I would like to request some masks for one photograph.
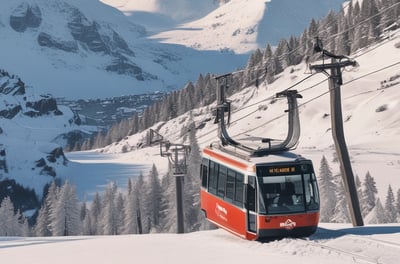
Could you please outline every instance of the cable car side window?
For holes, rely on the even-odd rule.
[[[203,157],[202,161],[200,173],[202,185],[202,187],[207,188],[208,176],[208,171],[209,167],[208,166],[209,160],[204,158]]]
[[[209,176],[208,189],[210,193],[214,194],[218,193],[217,192],[218,174],[219,164],[216,163],[212,161],[210,161],[210,172]]]
[[[225,195],[225,187],[227,176],[227,169],[225,166],[221,165],[219,165],[218,185],[218,187],[217,196],[224,197]]]
[[[235,194],[234,203],[239,206],[242,207],[243,207],[243,201],[244,183],[244,175],[239,173],[236,173],[235,180]]]
[[[316,179],[314,174],[304,174],[305,195],[307,210],[318,210],[319,208],[319,198],[317,186]]]
[[[230,169],[228,169],[226,184],[226,199],[230,201],[233,201],[234,197],[235,187],[235,178],[236,172]]]

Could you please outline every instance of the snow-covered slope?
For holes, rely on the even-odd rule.
[[[400,38],[398,34],[391,39],[354,54],[360,66],[346,69],[343,73],[344,83],[342,87],[342,100],[345,135],[351,158],[354,174],[359,176],[362,181],[368,170],[375,179],[381,200],[384,201],[389,183],[395,191],[400,188],[400,182],[398,178],[400,171],[400,152],[397,142],[400,142],[400,116],[398,110],[400,106],[400,68],[398,59]],[[231,97],[233,112],[231,124],[227,130],[234,139],[239,140],[248,137],[262,137],[284,139],[287,132],[287,118],[284,111],[287,107],[287,100],[271,100],[274,95],[309,76],[307,65],[303,64],[287,68],[272,85],[261,83],[259,88],[250,87]],[[317,172],[319,168],[321,159],[324,154],[331,165],[334,175],[339,174],[339,165],[335,157],[334,145],[331,133],[330,108],[327,77],[322,74],[317,74],[293,88],[299,91],[303,98],[299,99],[301,126],[301,135],[299,144],[295,152],[313,160]],[[158,156],[158,147],[138,149],[131,152],[122,154],[122,148],[128,146],[133,147],[144,140],[145,132],[130,137],[118,143],[106,147],[103,151],[120,155],[125,160],[145,160],[145,164],[155,162],[161,174],[167,170],[167,162]],[[193,110],[192,115],[197,127],[197,138],[201,148],[213,142],[217,141],[217,126],[213,123],[214,118],[208,107]],[[152,128],[157,130],[167,139],[175,143],[182,143],[182,139],[186,138],[182,132],[182,128],[190,122],[190,115],[186,114],[165,123],[157,124]]]
[[[26,238],[0,238],[0,255],[4,263],[15,264],[36,263],[51,264],[55,261],[60,264],[81,263],[113,263],[117,264],[128,263],[155,263],[178,264],[190,263],[194,264],[219,263],[243,264],[248,262],[285,264],[289,263],[326,264],[374,263],[397,264],[400,257],[400,225],[384,225],[353,228],[349,225],[337,224],[321,224],[317,232],[309,240],[295,239],[285,239],[263,243],[242,240],[222,230],[205,231],[186,234],[161,234],[121,236]]]
[[[161,44],[146,38],[146,29],[133,23],[121,12],[114,8],[95,0],[80,1],[76,0],[67,1],[63,0],[50,1],[42,0],[5,0],[0,2],[0,33],[2,37],[0,44],[0,67],[19,76],[26,82],[33,86],[39,94],[51,94],[56,97],[65,97],[69,99],[108,97],[148,92],[160,90],[165,91],[182,88],[186,81],[196,79],[200,72],[222,72],[244,64],[246,57],[216,52],[200,52],[177,45]],[[222,63],[209,63],[210,60],[220,60]]]

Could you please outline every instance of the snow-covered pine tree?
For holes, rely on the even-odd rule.
[[[377,198],[377,200],[375,202],[375,207],[366,215],[364,219],[367,224],[378,224],[387,223],[387,219],[386,217],[385,210],[379,198]]]
[[[397,192],[396,203],[397,221],[400,222],[400,187]]]
[[[331,221],[331,222],[336,223],[349,223],[350,221],[348,206],[347,200],[345,192],[345,189],[341,175],[337,175],[333,178],[335,179],[336,191],[336,201],[337,199],[336,205],[334,211],[334,215]]]
[[[118,229],[118,214],[121,212],[117,212],[116,202],[117,192],[117,187],[115,183],[111,182],[106,187],[104,195],[102,199],[102,208],[100,220],[101,232],[104,235],[117,235]]]
[[[321,203],[320,216],[320,222],[330,222],[334,217],[335,209],[338,198],[336,197],[337,187],[334,180],[331,169],[325,156],[323,156],[321,160],[319,172],[319,181],[318,185],[319,185]]]
[[[391,185],[389,184],[386,198],[385,203],[385,207],[384,207],[386,215],[386,219],[388,223],[395,223],[397,220],[397,214],[395,206],[395,199],[393,191]]]
[[[154,163],[149,173],[149,179],[147,185],[147,190],[145,203],[146,211],[147,212],[146,217],[148,220],[147,226],[145,226],[145,233],[148,233],[159,230],[160,219],[161,195],[161,188],[159,175],[156,167]]]
[[[267,44],[265,51],[264,49],[263,59],[265,67],[266,73],[266,79],[268,84],[274,82],[275,78],[275,71],[276,73],[275,65],[273,61],[273,56],[272,49],[270,45],[271,44]]]
[[[199,195],[200,187],[200,177],[199,177],[201,158],[201,153],[200,148],[197,142],[196,135],[196,127],[191,114],[188,128],[189,134],[189,142],[191,149],[188,159],[188,168],[186,176],[185,174],[184,195],[184,207],[185,231],[188,232],[198,231],[200,227],[200,199]]]
[[[34,229],[34,234],[37,236],[43,237],[46,236],[51,236],[52,234],[49,228],[49,223],[50,225],[49,218],[49,211],[47,206],[44,202],[42,206],[39,210],[38,217],[37,215],[36,223]]]
[[[162,194],[161,199],[161,206],[160,210],[161,210],[160,222],[162,231],[170,233],[177,233],[177,229],[176,200],[176,187],[175,180],[170,167],[168,173],[168,174],[163,177],[161,181]]]
[[[363,184],[363,196],[362,196],[360,201],[361,209],[363,217],[364,217],[375,207],[376,197],[378,191],[376,187],[376,183],[374,179],[371,175],[369,171],[366,174]]]
[[[124,222],[124,229],[123,233],[126,234],[134,234],[138,233],[137,225],[138,203],[137,201],[138,199],[136,195],[134,190],[135,186],[135,184],[132,179],[129,179],[128,184],[128,188],[126,197],[125,201]]]
[[[81,231],[80,211],[75,187],[70,185],[67,180],[60,190],[57,200],[50,215],[52,220],[50,224],[54,236],[64,236],[79,235]]]
[[[43,206],[45,207],[45,211],[43,213],[45,214],[45,218],[47,213],[47,222],[48,230],[50,231],[50,235],[53,235],[52,222],[54,221],[53,216],[56,215],[54,211],[59,197],[60,189],[57,182],[53,180],[49,187],[47,193]]]
[[[351,25],[353,26],[351,38],[352,39],[351,44],[351,52],[355,52],[356,51],[362,47],[362,42],[364,38],[363,36],[365,33],[366,28],[358,23],[362,21],[362,19],[360,13],[360,6],[359,1],[355,1],[355,2],[352,9],[348,10],[353,12],[347,16],[351,19]]]
[[[381,33],[381,28],[380,24],[381,16],[379,12],[377,7],[376,0],[363,0],[361,6],[360,14],[362,20],[367,20],[367,22],[362,23],[365,24],[368,31],[363,32],[368,34],[362,37],[366,37],[365,41],[366,41],[365,45],[369,45],[375,42],[379,37]]]
[[[14,206],[10,198],[11,197],[5,197],[0,204],[0,236],[23,236],[24,234],[24,229],[22,223],[23,222],[20,222],[21,215],[19,212],[15,213],[14,210]]]
[[[117,214],[116,233],[118,235],[123,234],[124,230],[124,220],[125,204],[125,200],[122,193],[120,192],[119,192],[116,197],[116,203],[115,201]]]
[[[95,235],[97,234],[93,232],[93,223],[91,215],[89,210],[87,210],[87,212],[82,222],[82,234],[85,235]]]
[[[335,53],[337,54],[344,55],[350,55],[351,49],[350,36],[349,25],[349,21],[345,15],[343,9],[338,16],[338,32],[343,32],[334,39],[336,39],[336,43],[335,47],[336,47]]]
[[[98,235],[102,234],[102,229],[100,221],[102,209],[102,204],[100,196],[98,192],[97,191],[94,197],[90,206],[89,214],[86,215],[91,219],[84,220],[88,223],[85,224],[90,226],[90,230],[86,231],[87,232],[94,235]]]

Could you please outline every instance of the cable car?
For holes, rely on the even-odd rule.
[[[311,235],[316,231],[319,219],[319,195],[316,177],[311,160],[306,159],[290,151],[297,145],[300,133],[299,117],[297,103],[297,98],[302,97],[295,91],[286,91],[277,94],[277,97],[287,97],[289,106],[288,113],[288,133],[286,139],[278,144],[272,144],[270,139],[263,138],[254,146],[235,141],[229,136],[225,124],[225,112],[230,113],[230,104],[225,100],[224,90],[228,74],[216,78],[224,78],[225,85],[218,86],[217,95],[217,118],[220,142],[206,147],[202,152],[200,197],[201,201],[201,209],[209,221],[222,228],[245,239],[262,241],[278,237],[303,237]]]
[[[208,147],[203,150],[201,169],[202,182],[200,194],[201,200],[201,208],[205,213],[207,219],[218,226],[248,240],[263,240],[274,237],[284,237],[289,236],[300,237],[309,236],[315,232],[319,221],[319,197],[316,179],[311,161],[291,153],[284,153],[280,155],[272,155],[261,157],[254,157],[247,159],[227,152],[218,147]]]

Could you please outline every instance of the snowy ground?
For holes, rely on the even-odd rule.
[[[199,264],[208,263],[273,263],[277,264],[284,263],[330,264],[365,263],[397,264],[400,257],[400,225],[382,225],[354,228],[349,225],[337,224],[321,224],[316,233],[308,239],[293,239],[289,238],[264,243],[242,240],[222,230],[205,231],[186,234],[160,234],[115,236],[34,238],[0,238],[0,258],[2,263],[12,264],[35,263],[48,264],[93,263],[172,263],[176,264],[183,263]]]

